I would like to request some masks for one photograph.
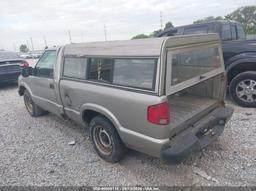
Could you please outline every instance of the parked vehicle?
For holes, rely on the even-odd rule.
[[[42,53],[33,53],[32,55],[33,59],[37,59],[40,58],[41,54]]]
[[[27,67],[29,67],[28,63],[17,55],[15,52],[4,51],[0,51],[0,83],[10,82],[17,81],[20,74],[22,68]]]
[[[30,53],[33,59],[37,59],[40,58],[41,54],[42,56],[42,51],[37,51],[39,50],[35,51],[31,51]]]
[[[20,53],[20,55],[19,56],[24,59],[32,59],[33,57],[31,53]]]
[[[234,109],[225,106],[224,100],[226,85],[225,69],[224,67],[220,42],[217,34],[137,40],[73,44],[67,45],[56,50],[52,49],[46,50],[39,60],[35,68],[24,69],[19,80],[19,95],[24,96],[25,105],[31,116],[36,117],[41,115],[47,111],[54,113],[60,116],[67,116],[78,123],[89,127],[90,135],[96,152],[105,160],[111,162],[118,162],[124,155],[126,147],[174,162],[179,162],[185,156],[191,152],[205,147],[220,136],[226,123],[232,114]]]
[[[232,21],[214,21],[212,22],[203,23],[199,24],[195,24],[168,29],[162,32],[159,37],[167,36],[209,33],[218,33],[222,40],[222,45],[225,65],[228,76],[228,82],[230,95],[237,104],[244,107],[256,107],[256,40],[251,39],[247,41],[243,27],[240,23]]]

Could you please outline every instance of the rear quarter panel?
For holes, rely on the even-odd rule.
[[[164,125],[156,125],[152,124],[147,121],[147,109],[149,105],[157,104],[164,101],[167,97],[162,97],[124,90],[100,85],[96,85],[84,82],[80,82],[67,80],[60,80],[60,93],[62,98],[65,111],[68,112],[73,120],[77,120],[79,117],[82,122],[82,114],[85,109],[90,109],[98,112],[108,118],[112,122],[126,146],[135,150],[155,156],[160,156],[161,146],[169,142],[169,134],[170,129]],[[73,104],[69,107],[63,98],[67,94],[69,95]]]
[[[101,85],[97,85],[89,83],[62,79],[60,82],[60,92],[63,102],[64,107],[70,109],[82,118],[82,114],[85,109],[93,108],[94,105],[96,111],[101,109],[102,114],[107,113],[112,116],[118,131],[122,128],[128,129],[132,131],[136,132],[152,137],[159,139],[166,138],[168,129],[163,126],[157,126],[152,124],[147,121],[147,109],[149,105],[159,104],[157,103],[164,101],[164,97],[159,97],[155,95],[151,95],[144,93],[139,93]],[[66,94],[71,98],[72,104],[68,106],[64,98]]]

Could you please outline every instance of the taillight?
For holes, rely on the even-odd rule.
[[[28,68],[29,66],[29,65],[26,61],[22,61],[20,65],[21,68]]]
[[[152,105],[148,107],[147,116],[148,121],[151,123],[157,124],[160,125],[168,125],[170,122],[170,107],[167,101],[156,105]]]

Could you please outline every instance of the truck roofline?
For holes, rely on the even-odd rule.
[[[164,34],[168,32],[174,31],[181,28],[187,27],[191,27],[191,26],[195,27],[204,25],[215,24],[231,24],[229,23],[237,24],[241,25],[242,24],[238,22],[233,20],[218,20],[214,21],[210,21],[199,23],[184,25],[179,26],[171,28],[169,28],[165,30],[158,35],[158,37],[160,37]]]

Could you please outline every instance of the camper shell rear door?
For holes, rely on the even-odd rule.
[[[167,62],[166,69],[166,94],[169,95],[176,93],[184,89],[188,88],[201,82],[225,72],[225,70],[223,62],[222,51],[219,41],[215,41],[209,42],[203,42],[195,43],[185,46],[167,47],[166,49],[167,53],[166,58],[167,56],[166,64]]]

